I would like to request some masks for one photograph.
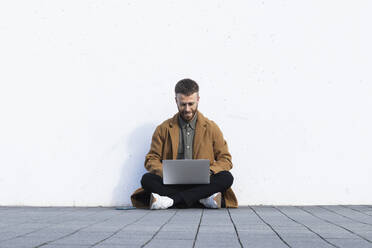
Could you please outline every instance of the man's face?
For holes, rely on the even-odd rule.
[[[176,101],[179,112],[182,118],[187,121],[191,121],[195,115],[196,112],[198,107],[199,100],[199,96],[197,92],[191,95],[187,96],[183,94],[179,93],[176,94]]]

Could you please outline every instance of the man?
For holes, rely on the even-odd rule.
[[[216,124],[202,115],[198,110],[199,96],[199,87],[196,82],[190,79],[183,79],[176,84],[175,91],[176,96],[175,98],[178,109],[178,113],[158,126],[153,134],[151,146],[150,150],[146,156],[145,163],[145,167],[149,172],[143,175],[141,182],[142,188],[136,190],[131,197],[132,204],[136,207],[150,207],[150,209],[165,209],[171,207],[196,207],[202,205],[207,208],[236,207],[238,206],[237,200],[233,192],[230,188],[233,182],[233,177],[229,171],[232,167],[231,156],[228,150],[227,144],[223,137],[222,133]],[[162,160],[167,159],[210,159],[210,184],[198,185],[164,185],[162,178]]]

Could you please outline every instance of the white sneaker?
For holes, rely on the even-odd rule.
[[[155,193],[151,193],[150,204],[150,209],[158,210],[159,209],[166,209],[172,206],[174,202],[173,199],[170,198],[166,196],[160,196],[160,195]]]
[[[218,192],[209,197],[205,198],[199,200],[199,202],[207,208],[215,208],[213,209],[221,208],[221,194],[222,193]]]

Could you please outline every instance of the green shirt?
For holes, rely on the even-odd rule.
[[[179,118],[179,127],[180,125],[179,141],[177,157],[177,159],[192,159],[193,151],[193,143],[195,132],[196,123],[197,119],[197,115],[195,115],[195,117],[189,122],[184,121],[181,117],[180,115]]]

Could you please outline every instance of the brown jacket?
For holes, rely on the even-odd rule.
[[[215,173],[225,170],[227,171],[232,168],[231,156],[228,150],[227,144],[223,137],[222,133],[216,124],[212,121],[203,116],[200,112],[197,112],[198,118],[195,131],[193,151],[193,159],[210,159],[210,169]],[[170,118],[157,127],[153,135],[150,150],[146,156],[145,161],[145,168],[150,172],[162,176],[162,160],[169,159],[176,159],[177,155],[179,140],[179,128],[178,119],[179,113]],[[149,206],[149,196],[141,187],[132,194],[131,199],[133,206],[140,208],[145,208]],[[234,208],[238,207],[238,203],[234,193],[230,187],[226,192],[224,192],[226,207]]]

